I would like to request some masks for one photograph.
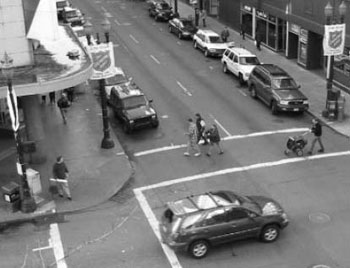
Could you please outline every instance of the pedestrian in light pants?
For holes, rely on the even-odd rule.
[[[62,156],[58,156],[56,162],[53,167],[53,175],[57,185],[58,191],[60,197],[63,197],[63,194],[65,194],[69,200],[72,200],[68,183],[69,172],[66,165],[65,164]]]

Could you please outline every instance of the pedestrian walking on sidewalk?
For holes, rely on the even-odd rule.
[[[196,118],[197,136],[197,144],[203,139],[205,145],[209,144],[205,135],[205,130],[206,124],[204,120],[199,113],[196,113]]]
[[[198,8],[195,8],[195,26],[198,27],[199,25],[199,20],[200,12]]]
[[[70,106],[70,104],[67,97],[66,93],[62,93],[61,97],[58,101],[57,104],[60,110],[61,115],[64,123],[65,124],[67,123],[66,118],[67,111]]]
[[[240,33],[242,37],[243,40],[245,40],[246,27],[245,23],[241,23],[240,28]]]
[[[194,155],[195,156],[200,156],[201,154],[200,149],[197,143],[197,140],[198,136],[196,124],[194,123],[192,118],[189,118],[188,121],[188,132],[184,134],[187,136],[188,136],[187,151],[183,154],[186,156],[190,156],[190,152],[191,150],[195,150],[196,151]]]
[[[65,94],[66,92],[68,100],[71,104],[74,100],[75,91],[74,87],[70,87],[65,89]]]
[[[322,135],[322,126],[318,119],[313,119],[312,122],[313,123],[311,128],[310,131],[310,132],[314,134],[314,137],[312,141],[310,149],[308,153],[310,155],[314,154],[313,153],[313,150],[316,142],[318,142],[320,146],[320,148],[318,151],[318,152],[323,153],[324,151],[324,147],[321,139]]]
[[[68,169],[66,165],[62,156],[58,156],[56,160],[56,162],[53,167],[53,175],[56,182],[58,188],[58,192],[60,197],[63,197],[64,192],[65,194],[69,200],[72,200],[68,183],[69,173]]]
[[[49,93],[50,104],[54,104],[56,102],[55,99],[55,91],[53,91]]]
[[[260,52],[261,50],[261,42],[262,38],[260,32],[257,32],[256,34],[255,43],[256,47]]]
[[[206,132],[207,137],[209,138],[210,144],[210,145],[206,154],[206,155],[210,157],[211,155],[212,148],[215,146],[217,147],[219,151],[218,154],[222,154],[224,153],[222,148],[220,144],[221,138],[217,127],[216,124],[213,124],[210,129]]]
[[[200,15],[202,19],[203,27],[206,27],[206,23],[207,13],[205,9],[202,9]]]
[[[225,43],[227,42],[230,35],[229,31],[227,26],[226,25],[224,29],[221,33],[221,37],[223,42]]]

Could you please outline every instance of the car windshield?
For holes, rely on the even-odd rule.
[[[209,42],[212,43],[222,43],[222,41],[220,37],[218,36],[209,36]]]
[[[186,20],[182,21],[183,28],[184,27],[193,27],[193,26],[192,22],[188,20]]]
[[[158,6],[159,10],[160,9],[166,10],[171,8],[170,7],[168,3],[159,3]]]
[[[123,104],[126,109],[130,109],[146,105],[146,101],[144,96],[140,95],[142,96],[135,96],[127,98],[123,100]]]
[[[127,80],[123,74],[118,74],[114,76],[106,79],[106,84],[107,86],[112,85],[114,85],[122,83],[127,82]]]
[[[71,11],[66,12],[66,18],[73,18],[77,17],[77,14],[75,10]]]
[[[259,61],[257,57],[241,57],[240,60],[240,64],[243,65],[258,65],[259,63]]]
[[[283,78],[279,79],[273,79],[273,84],[274,84],[276,88],[297,88],[296,82],[291,78]]]

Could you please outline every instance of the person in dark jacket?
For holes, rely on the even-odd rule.
[[[215,145],[218,149],[219,150],[218,154],[223,154],[223,150],[221,146],[220,147],[220,142],[221,140],[219,132],[217,127],[216,124],[213,124],[210,129],[206,132],[206,136],[209,138],[210,144],[208,151],[206,154],[206,155],[210,157],[211,155],[211,151],[214,146]]]
[[[318,142],[320,146],[320,148],[318,151],[318,152],[323,153],[324,151],[324,147],[321,139],[322,135],[322,126],[319,121],[318,119],[313,119],[312,122],[313,124],[310,130],[310,132],[314,134],[314,138],[312,141],[310,149],[308,153],[310,155],[312,155],[314,147],[316,142]]]
[[[205,128],[206,124],[205,122],[199,113],[196,113],[196,119],[197,135],[197,143],[198,143],[203,139],[205,145],[209,144],[205,135]]]
[[[69,172],[67,167],[62,156],[58,156],[56,160],[56,162],[53,167],[53,176],[56,181],[59,195],[61,197],[63,197],[63,193],[65,193],[68,199],[72,201],[68,182]]]
[[[225,26],[224,30],[221,32],[221,37],[222,41],[226,43],[227,42],[230,35],[228,28],[228,27]]]

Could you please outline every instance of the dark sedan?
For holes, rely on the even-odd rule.
[[[193,35],[197,32],[198,29],[194,25],[192,20],[188,18],[175,18],[169,21],[169,32],[172,33],[173,33],[178,36],[179,39],[192,39]]]

